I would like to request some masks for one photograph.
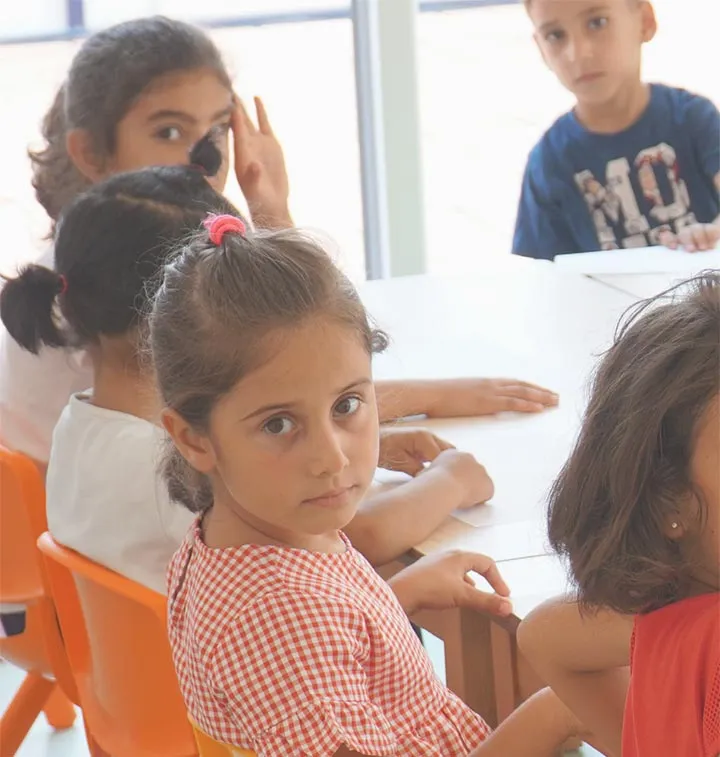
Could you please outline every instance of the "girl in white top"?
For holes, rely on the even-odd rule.
[[[156,473],[156,463],[165,434],[155,423],[157,412],[152,377],[138,358],[137,343],[143,302],[165,260],[169,243],[194,231],[208,210],[233,207],[211,188],[202,169],[177,166],[120,174],[94,187],[71,203],[57,228],[54,270],[36,264],[25,267],[18,278],[8,281],[0,294],[0,309],[7,330],[22,348],[36,354],[41,346],[52,348],[80,347],[90,356],[94,373],[93,390],[72,395],[55,429],[47,477],[47,510],[49,529],[60,542],[158,591],[164,591],[167,564],[191,521],[171,500]],[[215,170],[219,163],[219,153],[215,150]]]
[[[274,135],[261,100],[256,100],[257,128],[233,93],[231,79],[213,42],[201,30],[184,23],[155,16],[126,22],[95,34],[81,46],[44,122],[45,149],[31,154],[37,196],[53,221],[78,193],[115,173],[155,165],[185,164],[190,148],[213,127],[224,161],[211,183],[221,192],[228,175],[231,132],[235,174],[256,225],[273,228],[292,226],[288,205],[288,181],[281,147]],[[49,457],[52,430],[70,395],[92,385],[91,365],[86,357],[50,346],[39,346],[37,356],[23,351],[4,333],[0,339],[0,442],[45,464]],[[514,379],[466,379],[441,381],[380,382],[378,387],[381,418],[388,419],[423,413],[435,416],[457,416],[495,413],[506,410],[536,412],[558,403],[554,393]],[[42,262],[52,268],[52,253]]]

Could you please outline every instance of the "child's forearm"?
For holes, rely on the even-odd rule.
[[[610,755],[620,754],[625,703],[629,681],[629,653],[634,619],[606,610],[582,613],[577,604],[560,597],[539,607],[522,623],[518,631],[518,645],[536,671],[598,738]]]
[[[431,415],[432,405],[437,393],[437,388],[431,380],[388,380],[386,381],[377,381],[375,385],[379,415],[382,422],[419,415]]]
[[[461,504],[462,494],[455,480],[443,469],[434,469],[421,473],[418,477],[391,489],[367,497],[362,503],[354,518],[344,529],[354,546],[374,565],[383,565],[400,556],[421,542],[437,529],[452,511]]]
[[[577,735],[580,730],[580,726],[571,713],[559,700],[549,688],[539,692],[525,702],[516,710],[492,733],[490,737],[473,751],[468,757],[557,757],[561,746],[570,738]]]
[[[629,668],[618,668],[613,670],[591,673],[567,673],[563,671],[547,679],[562,700],[572,706],[572,711],[579,719],[583,720],[596,736],[593,743],[610,757],[621,757],[622,735],[625,703],[629,682]]]

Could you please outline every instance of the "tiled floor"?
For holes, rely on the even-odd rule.
[[[17,757],[90,757],[87,747],[81,721],[77,720],[74,727],[62,732],[55,732],[48,725],[42,715],[36,722],[17,753]],[[0,660],[0,712],[4,710],[22,680],[23,672]]]

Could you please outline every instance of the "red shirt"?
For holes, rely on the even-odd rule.
[[[720,594],[713,593],[680,601],[649,614],[638,616],[635,623],[631,661],[631,678],[625,712],[622,757],[717,757],[720,753]]]
[[[347,540],[343,554],[319,554],[296,549],[253,545],[223,549],[207,548],[196,524],[172,560],[169,573],[169,633],[178,679],[191,717],[214,739],[255,751],[259,757],[332,757],[342,744],[362,754],[401,757],[461,757],[485,740],[489,730],[482,719],[439,682],[394,593]]]

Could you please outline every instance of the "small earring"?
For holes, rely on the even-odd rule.
[[[679,525],[678,522],[672,522],[671,524],[671,528],[674,530],[678,529]]]

